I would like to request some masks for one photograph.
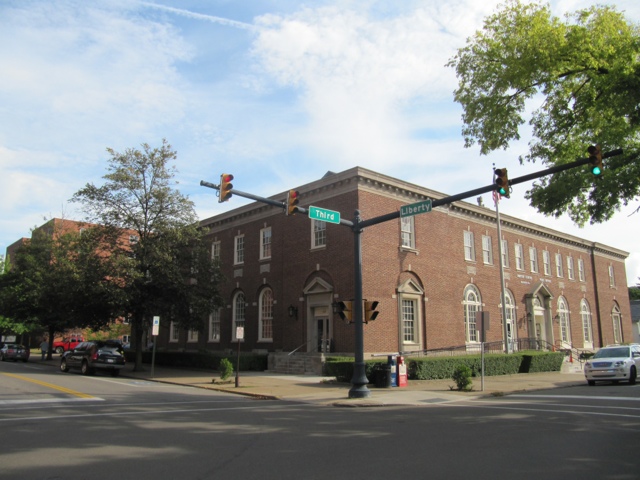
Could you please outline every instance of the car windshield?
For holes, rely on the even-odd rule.
[[[593,358],[617,358],[624,357],[626,358],[630,356],[630,351],[628,347],[617,347],[615,348],[605,348],[600,350],[595,354]]]

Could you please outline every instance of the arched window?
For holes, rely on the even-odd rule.
[[[273,291],[269,288],[264,288],[260,294],[259,301],[259,341],[273,341]]]
[[[237,292],[234,298],[233,307],[232,341],[238,341],[238,336],[237,334],[240,327],[244,329],[245,325],[245,297],[243,292]]]
[[[591,315],[589,306],[586,300],[582,299],[580,305],[581,319],[583,328],[583,332],[584,348],[593,348],[593,340],[591,322]]]
[[[621,321],[622,319],[620,310],[617,304],[614,304],[612,311],[613,332],[614,338],[614,343],[619,344],[623,342],[622,325]]]
[[[472,285],[468,285],[464,291],[463,303],[465,328],[465,337],[466,342],[478,342],[479,340],[476,323],[476,313],[481,310],[481,298],[479,292],[476,287]]]
[[[558,300],[557,307],[557,314],[559,318],[560,333],[561,337],[561,341],[567,344],[571,344],[571,335],[569,317],[569,311],[567,303],[564,297],[560,296]]]

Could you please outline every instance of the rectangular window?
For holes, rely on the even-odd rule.
[[[575,279],[574,266],[574,262],[573,258],[571,256],[567,257],[567,269],[568,277],[571,281]]]
[[[187,341],[191,343],[193,343],[198,342],[199,334],[200,333],[196,330],[189,330],[188,332],[188,336]]]
[[[469,231],[464,231],[464,250],[465,260],[471,261],[475,261],[474,237],[473,232]]]
[[[403,299],[401,303],[402,313],[401,311],[402,317],[403,339],[404,343],[416,343],[417,336],[416,331],[416,300],[407,300]]]
[[[401,235],[401,246],[406,248],[415,249],[414,219],[414,216],[408,217],[400,217]]]
[[[564,276],[562,260],[562,257],[560,253],[556,253],[555,255],[556,267],[556,271],[557,277],[562,277]]]
[[[538,266],[537,251],[535,247],[529,247],[530,267],[532,273],[538,273]]]
[[[483,235],[482,238],[483,260],[484,264],[493,264],[492,245],[492,241],[490,236]]]
[[[582,282],[586,281],[585,280],[585,270],[584,261],[581,257],[578,261],[578,270],[579,280]]]
[[[220,261],[221,247],[221,243],[218,241],[212,243],[211,252],[211,256],[212,260],[216,261]]]
[[[616,285],[615,280],[614,269],[613,265],[611,265],[608,267],[609,277],[609,281],[610,287],[615,287]]]
[[[178,342],[179,338],[179,327],[177,323],[172,321],[170,325],[170,335],[169,342]]]
[[[502,266],[505,268],[509,268],[508,244],[507,240],[502,239],[504,240],[501,240],[502,244]]]
[[[326,222],[316,220],[312,220],[312,248],[317,248],[322,247],[326,245]]]
[[[548,250],[544,250],[543,253],[543,264],[544,274],[548,276],[552,275],[551,274],[551,266],[550,253]]]
[[[516,269],[519,270],[524,270],[523,245],[519,243],[515,244],[515,253]]]
[[[260,259],[267,259],[271,257],[271,227],[267,227],[260,230],[260,238],[261,244],[260,255]]]
[[[217,309],[210,314],[209,321],[209,342],[220,342],[220,320],[221,310]]]
[[[234,253],[234,264],[240,264],[244,263],[244,235],[240,235],[235,237]]]

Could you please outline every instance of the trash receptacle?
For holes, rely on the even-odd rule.
[[[378,388],[390,388],[392,379],[391,368],[388,364],[384,366],[380,366],[374,371],[375,379],[375,386]]]

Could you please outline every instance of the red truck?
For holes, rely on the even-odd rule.
[[[85,340],[81,337],[70,337],[68,338],[64,338],[61,340],[54,340],[53,345],[53,350],[59,354],[62,355],[65,351],[74,349],[78,344]]]

